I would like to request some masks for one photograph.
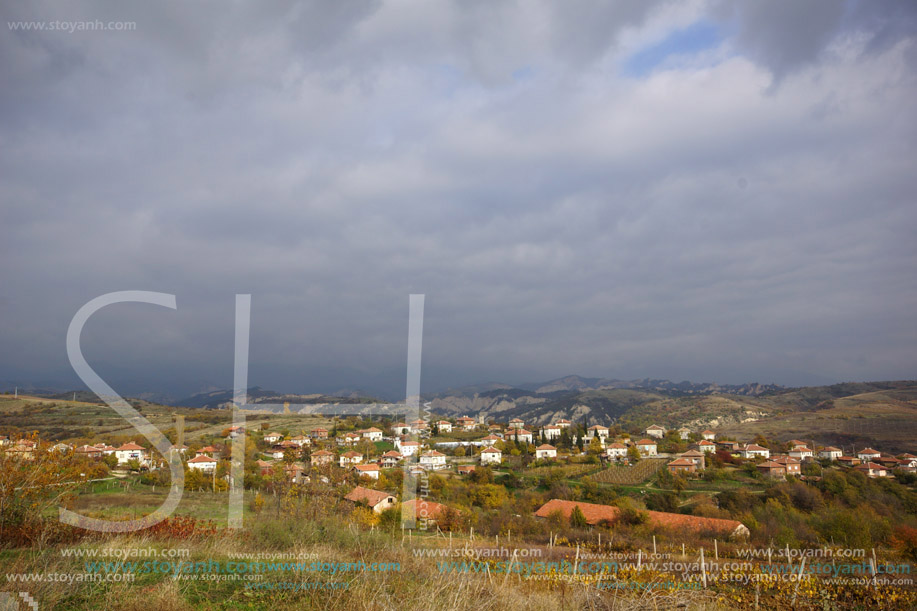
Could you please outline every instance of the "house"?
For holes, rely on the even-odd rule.
[[[705,439],[698,442],[695,446],[697,450],[706,453],[714,453],[716,450],[716,444],[713,442]]]
[[[883,456],[879,458],[872,461],[883,466],[889,471],[899,467],[899,462],[900,462],[897,458],[888,456]]]
[[[557,456],[557,451],[555,447],[547,444],[544,444],[537,447],[535,455],[536,459],[555,459]]]
[[[693,460],[686,458],[679,458],[667,464],[668,470],[672,473],[696,473],[697,467]]]
[[[427,422],[421,419],[416,420],[411,422],[411,427],[410,432],[416,434],[420,433],[427,430],[428,427]]]
[[[862,461],[865,462],[880,458],[881,454],[877,451],[870,448],[866,448],[856,453],[856,457]]]
[[[33,454],[37,449],[33,446],[27,445],[20,442],[5,450],[7,454],[10,458],[16,458],[26,460],[33,460]]]
[[[403,505],[403,509],[407,511],[409,515],[413,514],[418,522],[435,522],[440,516],[443,511],[446,507],[445,505],[424,499],[415,499],[407,500]]]
[[[476,424],[474,419],[466,416],[461,417],[456,419],[456,424],[460,427],[465,431],[470,431],[475,429]]]
[[[353,468],[359,477],[365,476],[374,479],[379,479],[380,469],[379,464],[372,463],[367,465],[360,464],[354,465]]]
[[[838,460],[843,454],[842,450],[838,448],[832,446],[828,446],[821,449],[818,454],[819,458],[826,459],[833,461]]]
[[[595,425],[588,428],[586,437],[591,438],[597,436],[602,439],[608,438],[609,432],[609,428],[601,425]]]
[[[358,443],[362,440],[362,435],[357,432],[348,432],[341,438],[341,442],[346,445],[354,445]]]
[[[72,448],[72,446],[66,443],[60,442],[51,447],[49,450],[55,452],[69,452]]]
[[[756,444],[747,444],[739,451],[741,456],[746,459],[763,458],[767,459],[770,455],[770,451],[768,449]]]
[[[383,468],[392,468],[397,466],[397,465],[403,458],[402,454],[394,450],[390,450],[383,454],[380,460]]]
[[[905,466],[917,468],[917,457],[912,454],[907,454],[907,453],[899,456],[899,460],[903,467]]]
[[[480,455],[480,460],[482,465],[489,464],[500,464],[502,460],[502,452],[494,447],[490,447],[483,450]]]
[[[650,439],[646,438],[641,440],[636,443],[637,448],[642,456],[657,456],[657,446],[656,442]]]
[[[378,441],[382,441],[383,437],[383,431],[374,427],[372,427],[364,430],[358,431],[364,439],[374,442]]]
[[[420,452],[421,447],[421,443],[414,441],[402,441],[396,438],[395,446],[405,458],[406,457],[412,456]]]
[[[561,419],[556,422],[556,425],[562,429],[567,429],[572,425],[571,421],[565,419]]]
[[[11,443],[11,441],[8,436],[4,435],[0,435],[0,447],[8,445],[12,444]]]
[[[768,462],[773,462],[782,465],[785,470],[785,474],[789,476],[797,476],[801,475],[801,462],[794,457],[782,456],[774,457]]]
[[[288,465],[284,465],[284,471],[288,479],[294,484],[308,483],[310,480],[309,476],[304,476],[304,467],[299,464],[290,464]]]
[[[146,461],[146,453],[144,448],[132,442],[128,442],[117,448],[114,452],[119,464],[126,464],[132,460],[136,460],[143,465]]]
[[[518,428],[513,431],[508,433],[508,440],[515,441],[522,443],[527,443],[529,444],[533,442],[533,435],[531,432],[521,428]]]
[[[733,539],[746,538],[749,534],[749,529],[736,520],[703,517],[665,512],[647,511],[648,523],[651,527],[680,531],[689,531],[696,534]],[[567,522],[574,508],[578,506],[589,525],[596,525],[616,522],[620,516],[621,511],[618,507],[557,499],[551,499],[535,512],[537,518],[548,518],[557,513]]]
[[[723,450],[732,453],[740,452],[742,445],[735,441],[731,441],[721,440],[715,442],[717,449]]]
[[[660,439],[665,436],[665,428],[657,425],[652,425],[645,430],[645,436]]]
[[[627,451],[627,447],[620,443],[610,443],[606,448],[605,453],[607,457],[613,459],[622,458],[626,457]]]
[[[117,448],[104,444],[100,444],[96,446],[101,450],[103,456],[114,454],[117,450]],[[187,450],[187,447],[184,448]]]
[[[199,454],[188,461],[188,469],[196,469],[206,473],[211,473],[216,470],[217,460],[203,454]]]
[[[803,446],[797,446],[790,450],[788,453],[789,456],[798,460],[804,460],[813,458],[814,453],[810,448]]]
[[[787,442],[787,444],[790,450],[798,448],[808,448],[808,443],[804,441],[794,439]]]
[[[322,428],[315,428],[310,433],[311,437],[315,439],[327,439],[329,436],[329,430]]]
[[[447,468],[446,455],[436,451],[432,450],[421,454],[419,462],[421,466],[427,469],[437,470]]]
[[[716,436],[715,432],[711,430],[707,429],[707,430],[702,431],[701,436],[703,440],[710,441],[714,441]]]
[[[319,466],[331,464],[333,463],[335,455],[331,452],[326,450],[319,450],[311,454],[310,461],[312,466]]]
[[[403,422],[400,422],[392,425],[392,430],[395,436],[407,435],[411,432],[411,427],[407,424]]]
[[[881,465],[871,462],[866,462],[853,468],[856,470],[862,472],[871,478],[886,477],[887,475],[887,470]]]
[[[446,420],[441,420],[437,422],[436,421],[435,425],[440,433],[452,433],[452,423]]]
[[[343,468],[352,465],[356,465],[362,463],[363,459],[363,455],[361,453],[353,451],[348,451],[339,456],[339,466]]]
[[[855,466],[860,464],[860,459],[856,457],[852,456],[842,456],[837,459],[837,462],[844,466],[851,467]]]
[[[680,458],[691,460],[696,466],[697,470],[701,470],[705,469],[705,453],[695,450],[690,450],[685,452],[680,455]]]
[[[203,454],[214,458],[219,460],[221,453],[221,449],[213,446],[205,446],[196,451],[195,455],[199,455]]]
[[[311,444],[310,438],[303,435],[298,435],[290,439],[290,442],[300,448],[307,445]]]
[[[678,432],[681,440],[687,440],[689,439],[691,434],[691,430],[685,427],[681,427],[683,428],[678,429]]]
[[[272,458],[276,460],[280,460],[284,458],[286,452],[286,448],[280,445],[275,445],[272,449],[267,452]]]
[[[89,458],[101,458],[102,452],[100,448],[94,446],[84,445],[76,448],[75,454]]]
[[[349,501],[359,504],[365,503],[376,513],[381,513],[386,509],[396,506],[396,498],[392,495],[386,492],[369,489],[358,485],[354,490],[347,494],[344,498]]]
[[[181,456],[185,456],[188,450],[188,446],[184,445],[178,445],[172,444],[168,451],[170,455],[176,453]],[[99,449],[101,453],[101,448],[99,448]]]
[[[228,437],[234,439],[240,435],[244,434],[244,427],[240,426],[232,426],[228,428]]]
[[[542,436],[547,440],[553,440],[559,438],[562,434],[562,430],[559,426],[555,425],[550,425],[542,427],[541,432]]]
[[[513,428],[520,429],[524,427],[524,421],[520,419],[516,418],[510,420],[508,424],[509,428]]]
[[[773,461],[765,461],[757,465],[758,471],[767,477],[775,479],[785,479],[786,475],[786,469],[784,465]]]
[[[491,446],[495,443],[504,440],[501,436],[493,434],[486,436],[481,441],[485,447]]]
[[[457,473],[460,475],[466,475],[474,472],[476,468],[475,465],[458,465],[457,468]]]

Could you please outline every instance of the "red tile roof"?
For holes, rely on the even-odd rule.
[[[344,497],[347,500],[354,502],[366,501],[370,506],[374,506],[383,501],[392,495],[386,492],[374,490],[358,486],[352,491]]]
[[[738,532],[747,532],[747,528],[740,522],[733,520],[701,517],[663,512],[647,511],[649,522],[652,526],[671,529],[684,529],[699,532],[712,532],[721,535],[732,535]],[[586,518],[587,523],[595,525],[603,521],[614,522],[619,517],[620,509],[612,506],[570,501],[556,499],[552,499],[536,511],[535,516],[545,518],[555,511],[560,511],[567,519],[574,507],[578,506]]]
[[[402,505],[410,510],[414,509],[416,519],[431,519],[435,520],[446,506],[432,501],[425,500],[411,499]]]
[[[191,463],[213,463],[217,461],[207,456],[202,454],[197,456],[187,462]]]
[[[143,450],[144,448],[132,442],[129,442],[122,445],[122,446],[116,449],[119,451],[126,451]]]

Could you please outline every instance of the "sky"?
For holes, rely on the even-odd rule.
[[[32,0],[0,5],[0,386],[83,388],[66,357],[65,338],[73,315],[90,300],[114,291],[141,290],[174,294],[178,309],[127,303],[108,306],[91,317],[82,334],[82,350],[99,375],[121,393],[160,392],[176,397],[232,385],[235,294],[252,295],[249,383],[283,392],[318,392],[359,389],[389,397],[404,393],[409,294],[425,294],[421,391],[494,381],[518,384],[569,375],[795,385],[917,378],[917,154],[917,4],[909,1],[619,1],[385,0],[333,2],[121,2]]]

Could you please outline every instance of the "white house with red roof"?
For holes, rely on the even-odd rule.
[[[354,465],[353,468],[359,478],[360,477],[365,476],[374,479],[379,479],[380,469],[379,464],[371,463],[366,465],[360,464]]]
[[[114,453],[117,459],[119,464],[126,464],[131,460],[138,460],[142,466],[148,462],[148,456],[144,448],[133,442],[128,442],[117,448]]]
[[[711,441],[715,441],[716,433],[713,431],[708,429],[703,431],[702,430],[701,436],[703,440]]]
[[[421,442],[411,441],[404,441],[398,438],[396,438],[394,445],[405,458],[419,453],[421,446]]]
[[[557,457],[557,450],[555,447],[548,444],[544,444],[537,447],[535,454],[536,459],[553,459]]]
[[[456,425],[466,431],[471,431],[476,427],[476,423],[474,419],[466,416],[461,417],[456,419]]]
[[[637,441],[636,446],[642,456],[657,456],[657,444],[655,441],[648,438]]]
[[[602,425],[592,425],[587,431],[586,437],[590,439],[596,436],[602,439],[608,438],[609,434],[609,428]]]
[[[557,425],[550,425],[542,427],[541,432],[545,439],[549,440],[553,440],[561,437],[562,433],[562,429]]]
[[[356,465],[362,463],[363,459],[363,455],[361,453],[354,451],[349,451],[340,455],[339,460],[339,466],[343,468],[352,465]]]
[[[382,441],[383,435],[383,431],[375,427],[370,428],[358,431],[361,435],[363,439],[367,439],[374,442],[378,441]]]
[[[871,448],[866,448],[856,453],[856,457],[865,462],[880,458],[881,457],[881,453]]]
[[[272,444],[279,442],[283,437],[280,433],[276,432],[271,432],[264,435],[263,439],[265,443]]]
[[[520,428],[508,433],[508,439],[513,441],[517,441],[521,443],[529,443],[529,444],[533,442],[533,435],[530,431]]]
[[[482,465],[491,464],[500,464],[502,460],[502,453],[499,449],[492,447],[483,449],[480,455],[480,460]]]
[[[770,451],[768,449],[756,444],[747,444],[738,451],[743,458],[750,459],[761,457],[766,459],[770,457]]]
[[[842,449],[832,446],[828,446],[823,448],[818,452],[819,458],[826,459],[833,461],[838,460],[843,454]]]
[[[697,451],[698,450],[705,453],[712,453],[716,451],[716,444],[709,440],[705,439],[700,441],[696,444]]]
[[[796,459],[800,461],[813,458],[814,454],[813,450],[805,446],[796,446],[788,452],[789,456]]]
[[[434,450],[426,452],[422,453],[419,460],[420,465],[426,469],[437,470],[447,468],[446,455]]]
[[[436,427],[440,433],[448,433],[452,432],[452,423],[446,420],[440,420],[435,423]]]
[[[608,458],[615,459],[622,458],[626,457],[627,451],[627,447],[623,444],[615,442],[610,444],[606,448],[605,453]]]
[[[645,436],[660,439],[664,437],[666,431],[664,427],[657,425],[650,425],[645,431]]]
[[[204,454],[199,454],[188,461],[188,468],[199,470],[203,472],[210,473],[216,469],[217,464],[216,460]]]

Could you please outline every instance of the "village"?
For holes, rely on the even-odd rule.
[[[840,448],[797,438],[781,442],[756,439],[748,443],[720,438],[714,430],[667,429],[656,424],[631,433],[599,424],[576,423],[563,419],[536,428],[516,417],[502,424],[464,416],[452,419],[416,420],[411,423],[335,418],[328,427],[317,426],[300,432],[264,424],[247,434],[255,449],[247,454],[245,487],[269,490],[280,482],[290,486],[305,485],[313,481],[340,484],[342,498],[379,514],[399,506],[401,477],[414,477],[419,482],[432,476],[477,480],[483,470],[489,483],[495,474],[515,477],[556,467],[579,465],[591,473],[634,474],[643,469],[633,483],[656,477],[673,483],[677,490],[728,464],[763,481],[818,482],[827,470],[854,471],[870,478],[907,477],[917,472],[917,456],[907,453],[896,456],[868,447],[852,448],[846,453]],[[60,442],[53,445],[35,438],[0,436],[0,450],[11,459],[29,461],[42,451],[81,457],[122,478],[127,473],[166,473],[168,460],[133,440],[116,445],[102,443],[77,445]],[[228,427],[219,434],[197,440],[190,445],[173,444],[168,452],[176,454],[185,466],[185,489],[219,492],[234,487],[229,468],[231,442],[245,432],[238,427]],[[748,537],[748,527],[735,520],[667,511],[646,511],[645,517],[651,524],[733,539]],[[611,524],[620,518],[621,508],[611,505],[551,497],[532,513],[536,519],[584,520],[586,525]],[[454,529],[459,509],[427,496],[406,502],[407,509],[421,521],[423,528]]]

